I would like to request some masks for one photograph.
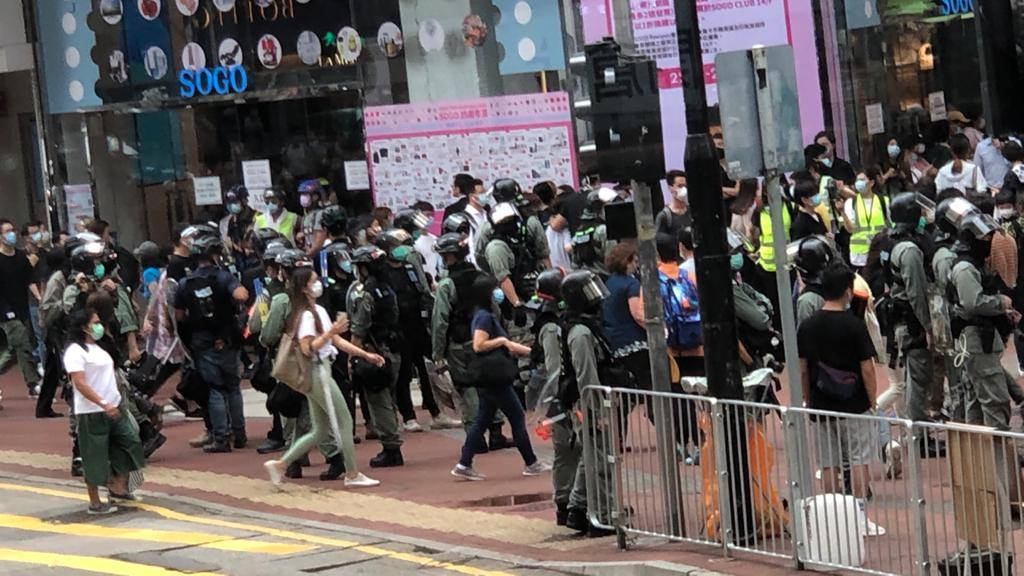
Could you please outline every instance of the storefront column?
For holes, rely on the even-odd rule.
[[[1024,86],[1019,72],[1013,21],[1013,11],[1009,0],[975,0],[976,27],[982,79],[981,92],[988,132],[996,134],[1001,132],[1024,129],[1024,107],[1020,106],[1021,91]]]

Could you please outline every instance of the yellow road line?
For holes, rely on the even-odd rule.
[[[308,545],[260,542],[231,536],[205,533],[132,528],[109,527],[97,524],[69,523],[56,523],[46,522],[34,517],[5,514],[0,514],[0,528],[8,528],[20,530],[87,537],[132,540],[203,547],[235,552],[256,553],[284,555],[306,552],[316,547]]]
[[[118,576],[218,576],[214,573],[207,572],[197,573],[191,572],[187,573],[156,566],[105,558],[69,554],[26,551],[4,548],[0,548],[0,561],[65,568]]]
[[[359,544],[358,542],[304,534],[293,531],[185,514],[167,508],[146,503],[118,503],[119,506],[133,507],[159,515],[167,519],[204,525],[243,530],[318,545],[354,550],[373,556],[384,557],[407,562],[423,567],[442,569],[470,576],[514,576],[506,572],[482,569],[462,564],[443,562],[422,556],[389,550],[375,546]],[[47,488],[5,483],[0,483],[0,490],[19,491],[54,497],[81,500],[89,500],[85,494]]]

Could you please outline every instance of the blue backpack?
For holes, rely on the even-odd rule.
[[[684,270],[680,269],[678,278],[671,278],[659,271],[659,279],[660,291],[664,309],[664,317],[668,331],[667,342],[669,347],[681,349],[692,349],[701,346],[703,341],[697,289]]]

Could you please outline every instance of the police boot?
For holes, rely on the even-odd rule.
[[[327,481],[336,480],[344,474],[346,470],[341,454],[338,454],[326,460],[329,465],[328,469],[323,472],[318,476],[321,481]]]
[[[567,512],[565,526],[578,532],[583,533],[587,533],[590,528],[590,522],[585,508],[569,508]]]
[[[157,431],[153,424],[147,421],[139,422],[140,430],[140,436],[144,457],[148,460],[155,451],[161,447],[166,442],[167,438],[161,433]]]
[[[400,448],[384,448],[379,454],[370,460],[370,467],[373,468],[399,467],[404,465],[404,460]]]
[[[556,525],[561,526],[566,526],[568,514],[569,512],[567,504],[556,504]]]
[[[299,461],[293,461],[286,469],[284,473],[284,477],[291,479],[301,479],[303,475],[302,472],[302,467]]]
[[[514,447],[514,443],[502,434],[502,425],[497,425],[490,428],[490,437],[488,447],[490,451],[495,451]]]

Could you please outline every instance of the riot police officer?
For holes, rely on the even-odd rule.
[[[323,204],[326,200],[326,192],[318,179],[309,179],[300,182],[297,189],[299,196],[299,201],[303,211],[301,219],[302,246],[310,256],[316,255],[323,246],[327,238],[327,233],[322,223]]]
[[[907,378],[906,410],[908,417],[914,420],[926,419],[926,408],[933,377],[932,355],[928,347],[931,328],[931,316],[928,300],[929,266],[931,254],[926,253],[929,244],[922,235],[926,222],[914,193],[904,193],[895,197],[890,203],[890,216],[893,228],[890,235],[891,249],[888,253],[888,258],[882,255],[883,268],[892,303],[891,321],[899,355],[905,365]]]
[[[212,435],[210,444],[204,447],[204,453],[230,452],[232,448],[244,448],[247,443],[239,376],[240,333],[237,320],[238,306],[248,301],[248,292],[222,264],[225,254],[223,242],[218,236],[205,235],[194,240],[192,246],[198,268],[184,280],[175,295],[175,308],[179,323],[187,322],[189,329],[189,345],[199,374],[209,387],[208,414]]]
[[[588,193],[586,206],[578,225],[572,237],[572,251],[571,255],[573,263],[576,267],[590,270],[603,278],[607,278],[608,272],[605,263],[605,256],[611,246],[607,237],[607,227],[604,221],[603,214],[605,205],[615,200],[617,196],[613,190],[606,188],[602,188]]]
[[[830,263],[837,261],[839,257],[835,250],[825,237],[813,235],[801,239],[791,244],[791,248],[787,250],[793,254],[793,262],[799,273],[804,286],[797,300],[797,326],[823,307],[825,302],[821,294],[821,287],[822,273]]]
[[[945,399],[945,409],[948,415],[956,421],[964,421],[963,391],[959,371],[954,365],[954,354],[947,286],[952,268],[958,258],[954,248],[958,235],[957,223],[963,210],[976,211],[964,198],[958,196],[944,199],[936,206],[933,236],[935,251],[931,264],[934,276],[934,283],[930,285],[930,296],[932,323],[931,342],[936,358],[933,367],[933,391],[943,387],[942,377],[948,378],[948,394]]]
[[[544,227],[536,216],[524,213],[527,204],[519,184],[513,179],[503,178],[496,181],[492,189],[493,202],[496,206],[506,202],[512,206],[521,222],[520,234],[533,256],[540,262],[545,269],[550,267],[550,252]],[[487,249],[492,239],[496,236],[497,228],[493,209],[490,217],[481,224],[475,235],[475,262],[482,270],[497,275],[491,268],[486,256]],[[535,278],[530,278],[531,292]]]
[[[378,369],[360,364],[353,364],[352,377],[365,390],[371,413],[373,427],[384,449],[370,461],[371,467],[391,467],[405,465],[401,449],[402,443],[393,395],[397,381],[402,328],[400,324],[400,311],[395,291],[388,282],[388,255],[376,245],[360,246],[350,254],[358,272],[358,280],[350,289],[347,301],[353,343],[362,348],[371,350],[385,357],[387,362],[383,368]]]
[[[601,308],[608,291],[601,279],[589,270],[580,270],[568,274],[561,283],[561,292],[566,308],[563,324],[562,354],[564,370],[568,378],[561,401],[563,408],[572,410],[585,387],[601,385],[601,366],[610,362],[610,352],[602,337]],[[604,436],[607,426],[591,424],[592,440],[583,447],[583,458],[579,460],[572,490],[569,497],[566,525],[577,531],[597,535],[605,532],[590,523],[587,510],[588,484],[599,492],[594,501],[606,502],[611,489],[608,465],[603,465],[607,456],[599,451],[610,444]],[[584,417],[585,422],[610,424],[611,415],[602,413],[587,413]],[[602,523],[608,524],[610,510],[592,511]],[[587,468],[593,471],[594,478],[587,480]]]
[[[471,324],[474,306],[472,298],[472,286],[484,274],[469,261],[470,242],[468,233],[449,232],[442,235],[435,244],[435,250],[441,257],[447,273],[438,283],[433,305],[431,321],[432,356],[437,366],[447,368],[453,384],[460,394],[462,423],[467,432],[475,418],[478,405],[478,394],[468,367],[473,356]],[[489,429],[488,449],[492,450],[505,449],[514,445],[502,432],[502,419],[498,416]],[[463,214],[455,213],[445,219],[444,226],[448,226]]]

